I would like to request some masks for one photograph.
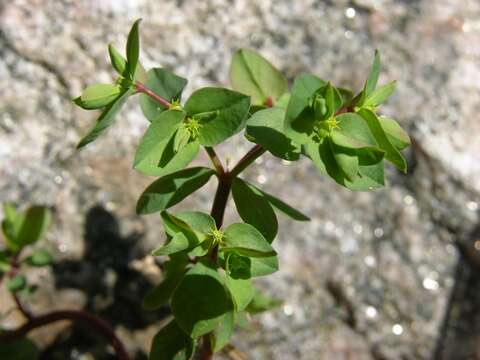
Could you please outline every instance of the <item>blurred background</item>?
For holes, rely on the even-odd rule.
[[[22,204],[45,203],[54,209],[54,224],[42,244],[56,256],[55,266],[29,274],[41,287],[29,301],[35,312],[67,307],[93,310],[112,323],[131,353],[142,359],[167,310],[154,313],[143,312],[138,304],[148,288],[162,276],[148,252],[164,241],[159,216],[135,216],[135,201],[152,179],[132,171],[133,152],[148,122],[142,117],[136,99],[131,100],[108,133],[82,151],[76,152],[75,145],[95,119],[95,114],[74,107],[70,100],[88,84],[109,81],[114,77],[108,61],[107,43],[123,50],[129,27],[141,16],[141,61],[146,67],[163,66],[190,80],[184,97],[199,87],[213,84],[227,85],[230,57],[240,46],[257,49],[287,75],[290,81],[301,71],[311,72],[336,84],[360,90],[377,47],[381,52],[383,67],[379,83],[397,78],[397,91],[382,111],[402,123],[414,141],[407,153],[410,171],[406,176],[388,167],[388,187],[371,193],[352,193],[318,174],[310,162],[289,163],[265,154],[244,176],[302,210],[313,220],[302,224],[282,217],[276,247],[280,257],[280,272],[256,283],[269,294],[286,300],[280,308],[258,317],[254,329],[235,333],[233,344],[252,359],[480,359],[480,161],[480,2],[476,0],[231,0],[63,0],[3,0],[0,4],[0,200]],[[36,342],[46,349],[45,359],[107,359],[104,346],[85,329],[59,324],[31,333]],[[252,146],[239,135],[217,149],[221,156],[235,162]],[[208,211],[215,187],[214,180],[180,207]],[[3,326],[13,326],[21,320],[4,288],[0,293],[0,312]],[[238,216],[229,208],[226,223]],[[208,164],[205,153],[196,162]]]

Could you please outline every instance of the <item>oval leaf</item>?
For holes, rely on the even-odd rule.
[[[251,187],[242,180],[238,178],[233,180],[232,189],[232,194],[238,212],[242,220],[259,230],[268,242],[271,243],[277,234],[278,230],[278,224],[276,216],[270,204],[256,189]]]
[[[269,97],[273,100],[276,100],[288,90],[286,79],[273,65],[259,54],[251,50],[241,49],[234,54],[230,67],[230,80],[234,89],[250,96],[254,105],[263,105],[267,102]]]
[[[174,292],[171,303],[172,311],[179,326],[189,335],[193,338],[197,338],[214,330],[222,320],[224,315],[232,309],[233,305],[224,287],[222,278],[213,265],[205,263],[199,262],[188,271]]]
[[[185,113],[177,110],[168,110],[159,115],[151,124],[145,133],[135,154],[134,168],[144,174],[154,176],[163,176],[182,169],[188,165],[197,155],[199,150],[199,144],[196,142],[190,142],[179,152],[174,152],[174,133],[185,117]]]
[[[153,339],[149,357],[152,360],[189,360],[193,353],[194,347],[194,343],[193,339],[186,335],[178,325],[175,320],[172,320],[158,332]]]
[[[121,75],[123,75],[126,69],[126,59],[114,48],[112,44],[108,44],[108,50],[111,63],[114,69]]]
[[[188,116],[198,119],[200,125],[198,137],[198,141],[205,146],[214,146],[237,133],[244,127],[246,118],[250,107],[250,98],[240,93],[222,88],[207,87],[195,91],[187,101],[185,105],[185,110]]]
[[[214,353],[219,351],[227,344],[233,333],[235,325],[235,311],[230,311],[224,315],[220,323],[211,335],[211,348]]]
[[[221,249],[224,251],[234,251],[240,254],[251,257],[265,257],[275,255],[275,252],[269,243],[257,229],[251,225],[243,223],[236,223],[231,225],[225,230]]]
[[[278,108],[271,108],[258,111],[247,121],[247,136],[251,137],[254,142],[260,145],[269,151],[275,156],[291,161],[299,159],[300,147],[292,142],[284,133],[284,126],[285,110]]]
[[[391,144],[396,147],[399,151],[404,149],[409,146],[410,146],[411,142],[409,136],[396,121],[390,118],[384,116],[380,116],[379,119],[380,123],[388,138]]]
[[[233,301],[235,305],[235,309],[237,312],[241,311],[245,309],[252,299],[254,295],[254,290],[251,279],[235,279],[227,275],[226,280],[226,285],[232,297]]]
[[[117,98],[121,91],[120,87],[118,85],[110,84],[95,84],[87,87],[82,93],[79,99],[78,98],[74,100],[76,104],[83,108],[88,110],[93,109],[99,109],[105,107]]]
[[[210,178],[215,172],[211,169],[200,167],[196,167],[179,171],[165,176],[152,183],[143,193],[138,201],[136,209],[138,214],[146,214],[167,209],[181,201],[189,195],[197,190],[207,183]]]
[[[308,142],[314,126],[314,112],[309,106],[316,92],[325,85],[325,82],[319,78],[315,76],[307,74],[302,74],[296,77],[291,93],[290,99],[287,107],[285,119],[285,135],[298,144],[304,144]]]

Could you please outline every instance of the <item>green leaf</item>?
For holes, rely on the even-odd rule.
[[[187,360],[191,358],[194,350],[194,341],[190,337],[186,335],[178,325],[175,320],[172,320],[160,330],[153,339],[149,357],[150,360]]]
[[[271,205],[277,210],[283,213],[293,219],[299,221],[308,221],[311,219],[299,211],[295,209],[281,200],[255,187],[251,184],[247,184],[251,187],[253,187],[264,196]]]
[[[187,272],[175,291],[172,298],[171,305],[172,311],[179,326],[189,335],[193,338],[196,338],[212,331],[218,326],[223,319],[224,315],[232,309],[233,305],[224,287],[222,278],[213,265],[208,263],[199,262]]]
[[[292,142],[284,133],[284,126],[285,110],[276,107],[257,111],[247,122],[247,136],[251,137],[255,143],[261,145],[275,156],[292,161],[298,159],[300,154],[300,147]]]
[[[270,96],[275,101],[288,90],[287,82],[284,76],[268,61],[255,51],[244,49],[240,49],[234,55],[230,67],[230,78],[233,88],[238,91],[248,95],[252,98],[252,103],[256,105],[264,105]]]
[[[276,216],[269,202],[262,194],[239,178],[235,178],[232,184],[232,194],[238,212],[243,221],[251,225],[261,232],[261,233],[270,244],[273,241],[277,234],[278,230],[278,224]]]
[[[114,48],[112,44],[108,44],[108,50],[110,58],[111,63],[114,69],[121,75],[123,75],[126,69],[126,59]]]
[[[337,88],[338,91],[342,99],[342,101],[343,105],[347,105],[351,103],[354,97],[354,95],[352,91],[348,89],[342,88]]]
[[[216,227],[215,220],[208,214],[200,212],[192,211],[187,211],[183,212],[177,213],[174,215],[179,219],[183,221],[191,227],[198,235],[204,235],[211,234],[213,230],[217,229]]]
[[[189,248],[189,241],[184,234],[179,232],[174,235],[168,243],[157,249],[152,252],[152,255],[155,256],[170,255],[184,250]]]
[[[240,255],[234,252],[230,252],[227,256],[225,264],[225,269],[227,274],[231,277],[235,279],[251,279],[251,259],[248,257]]]
[[[195,167],[182,170],[165,176],[153,182],[143,193],[137,203],[136,210],[138,214],[147,214],[164,210],[178,203],[207,183],[212,175],[215,173],[212,169],[201,167]]]
[[[180,101],[182,92],[187,83],[186,79],[178,76],[164,68],[152,68],[147,73],[147,79],[144,85],[153,92],[171,102],[175,102]],[[149,121],[153,122],[159,115],[161,113],[167,109],[164,105],[159,103],[146,94],[141,93],[139,97],[140,105],[144,115]]]
[[[40,354],[38,349],[34,342],[26,338],[22,338],[16,340],[0,342],[0,359],[11,360],[34,360],[39,359]]]
[[[239,132],[244,127],[250,106],[250,98],[240,93],[222,88],[207,87],[195,91],[187,101],[185,105],[185,110],[188,116],[198,120],[200,124],[198,140],[203,146],[214,146]],[[210,115],[205,117],[204,113]]]
[[[396,121],[390,118],[381,115],[378,119],[382,127],[385,132],[388,139],[391,144],[400,151],[404,149],[409,146],[410,146],[411,142],[409,136],[401,127]]]
[[[84,90],[79,98],[73,99],[76,104],[84,109],[90,110],[91,109],[99,109],[105,107],[117,98],[121,92],[121,88],[117,85],[111,84],[95,84],[89,86]]]
[[[230,251],[234,251],[242,255],[253,257],[265,257],[275,255],[276,253],[269,243],[257,229],[251,225],[244,223],[236,223],[231,225],[225,230],[221,250],[228,252]]]
[[[170,139],[185,118],[186,114],[182,111],[174,110],[169,110],[160,114],[150,125],[142,138],[135,154],[134,165],[135,168],[141,167],[146,168],[157,168],[161,162],[163,153]]]
[[[127,59],[126,70],[127,75],[133,80],[135,75],[136,70],[139,57],[139,24],[142,19],[137,19],[133,25],[130,31],[127,39],[126,50],[126,55]]]
[[[279,270],[278,257],[276,256],[269,256],[267,257],[254,257],[250,258],[251,262],[251,266],[250,271],[251,277],[259,277],[269,275]]]
[[[9,256],[8,258],[7,253],[6,251],[1,251],[0,249],[0,274],[9,272],[11,269]]]
[[[314,126],[314,113],[310,105],[317,91],[325,85],[325,82],[319,78],[315,76],[307,74],[300,74],[295,80],[291,93],[290,100],[288,104],[285,119],[285,135],[298,144],[304,144],[308,142]]]
[[[97,120],[96,123],[88,133],[79,143],[77,146],[78,149],[83,147],[93,141],[107,128],[113,123],[117,114],[130,95],[134,94],[134,90],[129,89],[124,91],[111,103],[105,108]]]
[[[134,76],[134,82],[137,81],[143,84],[144,83],[147,81],[147,73],[145,69],[140,62],[138,62]]]
[[[200,147],[199,143],[195,141],[189,142],[183,149],[176,153],[174,150],[174,141],[172,136],[169,141],[156,144],[155,148],[136,166],[136,170],[146,175],[155,176],[164,176],[183,169],[191,163],[195,159],[198,154]]]
[[[264,295],[260,290],[256,289],[252,300],[249,304],[246,310],[252,314],[256,314],[270,310],[275,308],[281,305],[282,301],[279,299],[271,297]]]
[[[51,264],[53,259],[51,255],[48,251],[44,250],[37,250],[30,256],[26,259],[28,264],[33,266],[40,267],[46,266]]]
[[[329,143],[331,147],[332,152],[336,162],[339,167],[345,175],[347,179],[351,181],[355,181],[358,177],[359,162],[355,152],[353,150],[340,147],[331,141]]]
[[[25,220],[25,214],[18,213],[13,203],[7,202],[3,204],[4,212],[5,217],[2,222],[2,231],[5,238],[6,244],[9,249],[15,252],[19,249],[20,245],[17,239],[22,227]]]
[[[404,158],[397,148],[391,144],[383,128],[379,119],[375,113],[370,110],[365,108],[361,108],[358,112],[361,117],[365,120],[370,130],[374,136],[381,149],[385,151],[385,158],[395,165],[398,169],[406,173],[407,169],[407,164]]]
[[[227,344],[233,333],[234,328],[235,324],[235,315],[234,311],[229,311],[224,315],[222,320],[217,328],[213,332],[211,335],[211,350],[215,353],[219,351]]]
[[[2,223],[2,229],[6,239],[7,245],[12,251],[16,252],[25,245],[32,244],[39,240],[44,234],[51,222],[51,212],[47,207],[39,206],[32,206],[22,213],[18,213],[13,205],[7,202],[4,206],[5,218]]]
[[[235,279],[227,275],[226,278],[226,285],[231,295],[237,312],[241,311],[245,309],[252,299],[254,295],[254,290],[251,279]]]
[[[51,214],[50,210],[46,207],[40,206],[33,206],[28,208],[25,214],[25,219],[17,238],[18,243],[22,246],[35,243],[37,241],[42,237],[49,226],[51,222]]]
[[[365,99],[369,97],[374,91],[377,83],[378,81],[380,70],[380,56],[378,50],[375,50],[374,62],[373,63],[363,90],[363,95]]]
[[[339,184],[352,190],[359,191],[365,191],[372,190],[376,188],[384,186],[384,169],[383,162],[378,160],[377,156],[372,156],[371,152],[367,151],[356,154],[359,158],[358,177],[353,181],[348,179],[338,165],[333,154],[330,143],[330,139],[326,138],[320,143],[312,141],[305,145],[305,151],[316,166],[322,173],[329,176]]]
[[[190,131],[184,126],[180,126],[177,130],[174,136],[174,141],[173,148],[175,153],[177,153],[185,148],[185,147],[188,143],[191,137]]]
[[[6,281],[6,286],[9,291],[13,292],[17,292],[23,289],[26,285],[26,277],[20,274],[18,274]]]
[[[368,107],[373,106],[371,107],[376,107],[384,102],[392,95],[395,90],[396,85],[396,81],[393,81],[389,83],[380,87],[374,91],[367,97],[363,106]]]
[[[162,211],[161,216],[165,229],[166,233],[172,238],[172,242],[180,232],[186,238],[177,238],[175,243],[171,244],[177,248],[176,252],[187,249],[192,249],[200,244],[204,239],[204,237],[199,238],[194,230],[187,223],[175,216],[171,214],[166,211]],[[154,254],[158,253],[155,250]],[[179,248],[184,247],[181,249]]]
[[[165,276],[163,281],[149,291],[148,291],[143,300],[142,307],[147,310],[156,310],[168,303],[175,289],[182,278],[186,270],[185,269],[188,264],[188,257],[185,255],[171,256],[169,261],[165,262],[163,265],[164,274]]]
[[[376,148],[378,145],[369,127],[362,118],[362,117],[354,113],[345,113],[336,117],[337,121],[337,128],[331,132],[331,136],[334,143],[340,146],[353,149],[370,148]]]
[[[153,311],[151,310],[156,310],[163,306],[167,304],[177,285],[181,278],[182,277],[168,277],[159,284],[150,290],[145,296],[143,300],[142,307],[146,310]]]
[[[182,169],[190,163],[196,156],[199,150],[199,144],[196,142],[190,142],[179,152],[174,152],[174,134],[176,130],[180,125],[185,117],[185,113],[177,110],[169,110],[160,114],[150,125],[140,142],[135,155],[134,168],[144,174],[155,176],[163,176]]]

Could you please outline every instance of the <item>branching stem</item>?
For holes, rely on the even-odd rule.
[[[88,325],[99,333],[111,344],[115,351],[116,355],[119,360],[129,360],[130,358],[123,345],[109,324],[100,318],[84,311],[76,310],[62,310],[50,312],[44,315],[34,317],[17,329],[0,333],[0,343],[15,340],[25,336],[34,329],[48,325],[58,321],[66,320],[77,321],[82,321],[88,323]]]
[[[0,343],[16,340],[23,337],[36,328],[41,327],[59,321],[64,320],[83,321],[89,324],[91,328],[95,330],[99,333],[111,344],[115,351],[116,355],[119,360],[131,360],[123,344],[117,336],[111,326],[104,320],[90,313],[80,310],[69,310],[55,311],[39,316],[32,314],[28,308],[24,306],[16,293],[12,291],[12,295],[18,309],[26,318],[27,322],[15,330],[0,332]],[[19,259],[21,251],[19,251],[12,256],[10,263],[11,267],[10,271],[6,276],[8,279],[14,277],[18,272],[20,266]]]

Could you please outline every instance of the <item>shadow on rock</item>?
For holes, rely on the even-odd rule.
[[[85,224],[85,254],[81,260],[57,262],[53,267],[56,285],[57,289],[68,288],[75,288],[84,292],[87,298],[87,302],[84,310],[97,315],[111,324],[113,328],[120,326],[131,331],[135,331],[143,329],[168,315],[168,310],[164,309],[159,312],[149,312],[142,309],[141,303],[144,295],[154,285],[145,278],[143,274],[129,267],[129,263],[133,260],[143,258],[144,254],[137,245],[143,235],[135,233],[122,237],[117,219],[109,212],[100,206],[95,206],[88,211]],[[76,359],[86,352],[92,354],[95,359],[112,359],[116,358],[107,350],[107,345],[103,338],[85,324],[75,323],[69,330],[59,334],[54,342],[44,351],[42,359]],[[139,359],[146,359],[147,355],[139,351],[134,358]]]

